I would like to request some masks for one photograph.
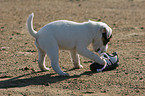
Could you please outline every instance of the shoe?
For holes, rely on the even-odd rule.
[[[106,64],[105,65],[101,65],[95,62],[90,65],[90,69],[92,72],[96,72],[107,71],[115,69],[119,66],[119,60],[118,56],[116,52],[115,52],[111,54],[106,53],[102,53],[100,54],[100,58],[105,60],[106,62]]]

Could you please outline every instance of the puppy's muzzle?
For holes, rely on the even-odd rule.
[[[100,49],[99,47],[96,51],[95,49],[95,52],[99,52],[100,50]]]
[[[107,38],[107,34],[105,33],[102,34],[102,39],[104,47],[103,48],[99,48],[94,51],[100,54],[104,52],[105,51],[107,51],[108,45],[107,45],[111,38],[112,38],[112,34],[111,36]]]
[[[94,51],[100,54],[104,52],[100,50],[102,49],[98,48],[98,49]]]

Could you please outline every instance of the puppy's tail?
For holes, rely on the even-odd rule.
[[[29,32],[34,38],[38,38],[38,34],[37,33],[33,28],[33,21],[34,13],[33,13],[31,14],[30,14],[27,20],[27,24],[26,25]]]

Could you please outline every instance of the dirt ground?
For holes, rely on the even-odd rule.
[[[59,96],[57,95],[64,96],[118,96],[145,96],[145,30],[145,0],[0,0],[0,96]],[[70,77],[62,77],[55,73],[51,68],[49,59],[47,57],[47,63],[51,70],[47,72],[41,72],[37,64],[38,56],[37,50],[34,44],[34,38],[27,33],[26,25],[26,21],[28,17],[33,11],[35,15],[34,20],[34,27],[37,31],[43,26],[48,23],[52,21],[64,19],[78,22],[82,22],[90,20],[106,22],[113,30],[113,37],[109,45],[108,53],[117,52],[119,56],[120,62],[120,66],[115,70],[97,73],[92,73],[89,68],[91,61],[86,58],[81,56],[81,62],[84,67],[83,69],[73,69],[68,51],[60,51],[60,66],[62,70],[70,74]],[[92,50],[91,46],[88,47]]]

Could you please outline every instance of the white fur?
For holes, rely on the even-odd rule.
[[[89,22],[77,23],[72,21],[62,20],[52,22],[48,24],[43,27],[37,32],[33,29],[33,19],[34,15],[33,13],[28,17],[27,24],[28,30],[31,35],[36,38],[36,42],[35,43],[38,50],[39,56],[39,61],[38,59],[39,66],[42,71],[46,71],[50,69],[45,66],[45,55],[47,54],[49,57],[51,61],[51,65],[55,72],[59,74],[59,75],[68,76],[68,74],[63,72],[60,68],[59,65],[59,52],[58,54],[59,49],[71,50],[70,51],[73,63],[75,68],[80,68],[84,67],[80,64],[79,55],[77,54],[79,54],[88,58],[100,64],[105,64],[104,60],[102,60],[99,56],[92,52],[88,50],[87,46],[88,46],[91,42],[95,51],[96,51],[99,47],[101,51],[107,51],[108,45],[104,46],[102,41],[102,37],[103,29],[105,28],[108,32],[108,34],[112,34],[112,30],[111,29],[107,24],[101,22],[87,21]]]

